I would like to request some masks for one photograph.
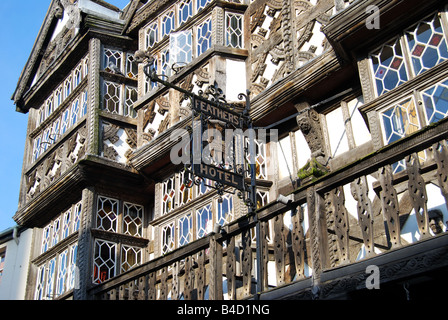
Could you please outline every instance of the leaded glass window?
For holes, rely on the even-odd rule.
[[[96,224],[97,228],[107,231],[117,232],[118,200],[113,199],[104,197],[98,197],[97,207]]]
[[[116,253],[117,245],[112,242],[101,240],[95,240],[93,269],[94,267],[93,276],[93,283],[101,283],[115,276],[116,266],[115,268],[116,258]]]
[[[135,118],[137,117],[137,113],[134,109],[133,107],[134,103],[138,100],[138,93],[137,88],[128,86],[126,86],[125,88],[126,96],[125,94],[125,99],[124,110],[123,115],[128,117]]]
[[[110,112],[110,113],[119,114],[120,106],[121,94],[121,90],[122,88],[120,84],[112,82],[106,81],[104,81],[104,91],[103,104],[103,108]]]
[[[170,54],[169,49],[166,49],[162,51],[161,56],[161,66],[162,74],[165,75],[169,76],[170,74],[170,64],[169,66],[170,60]]]
[[[162,214],[164,214],[168,213],[174,209],[175,193],[175,178],[173,177],[165,181],[162,185]]]
[[[257,190],[256,200],[257,202],[257,209],[258,209],[268,204],[269,202],[269,192],[262,190]]]
[[[70,125],[72,125],[72,126],[76,124],[78,120],[79,108],[79,98],[76,98],[72,104],[71,114],[71,118]]]
[[[75,286],[75,279],[76,275],[75,274],[76,270],[77,256],[77,252],[78,246],[79,245],[75,244],[74,245],[70,247],[69,263],[68,272],[67,290],[72,290]]]
[[[179,196],[178,203],[179,205],[183,205],[187,203],[192,200],[193,200],[194,191],[192,182],[186,183],[185,176],[187,173],[184,171],[182,171],[179,176]]]
[[[121,267],[121,272],[125,272],[135,267],[140,265],[142,261],[142,250],[143,249],[134,247],[126,246],[122,246],[122,252],[121,256],[122,260]]]
[[[62,239],[63,239],[67,238],[70,234],[71,230],[71,209],[70,209],[64,213],[62,219],[63,219],[62,234]]]
[[[212,0],[197,0],[197,4],[196,8],[198,12],[199,11],[206,7]]]
[[[46,100],[45,107],[45,112],[46,118],[50,116],[53,112],[53,96],[52,96]]]
[[[211,17],[197,27],[197,55],[199,56],[210,48],[212,43],[212,24]]]
[[[60,237],[59,232],[60,232],[61,224],[60,217],[53,222],[52,231],[52,246],[54,246],[60,241]]]
[[[438,121],[444,118],[448,115],[448,80],[446,80],[433,86],[428,89],[424,90],[422,94],[426,117],[427,123],[433,123]]]
[[[238,14],[230,13],[226,13],[226,27],[225,31],[226,37],[226,45],[235,48],[243,48],[243,16]]]
[[[381,117],[383,126],[385,141],[387,145],[395,141],[420,129],[420,125],[414,99],[410,97],[392,106],[381,112]]]
[[[58,296],[64,293],[66,289],[67,264],[68,254],[68,250],[65,250],[59,255],[58,268],[56,284],[56,295]]]
[[[52,232],[52,228],[51,224],[45,227],[43,231],[42,244],[41,249],[41,253],[45,253],[50,247],[51,244],[50,244]]]
[[[109,48],[105,48],[104,51],[103,60],[104,58],[103,65],[103,69],[108,72],[115,73],[118,71],[116,70],[122,70],[122,51]]]
[[[213,219],[211,207],[211,203],[197,210],[196,211],[196,234],[197,238],[201,238],[207,234],[212,230],[213,226]]]
[[[73,89],[74,89],[81,83],[82,79],[82,63],[78,65],[78,67],[74,70],[73,77]]]
[[[48,268],[47,275],[46,283],[45,298],[48,299],[52,299],[54,298],[53,294],[54,290],[54,283],[56,264],[56,258],[54,258],[50,260],[50,261],[47,268]]]
[[[180,32],[172,33],[170,36],[170,50],[169,48],[170,56],[168,60],[170,67],[178,63],[182,66],[191,62],[192,58],[192,31],[182,31]]]
[[[139,237],[143,236],[142,232],[143,228],[143,207],[141,206],[129,203],[124,203],[123,227],[123,233],[133,236]]]
[[[151,24],[150,24],[146,30],[146,48],[152,48],[158,41],[158,33],[159,31],[158,24],[159,23],[155,22]]]
[[[86,115],[87,114],[88,104],[88,92],[86,89],[81,95],[81,112],[80,117],[82,117]]]
[[[46,271],[45,273],[46,268],[45,265],[38,267],[37,276],[36,287],[34,299],[37,300],[43,300],[44,298],[45,281],[45,277]]]
[[[422,21],[415,27],[406,32],[406,37],[412,63],[414,74],[417,75],[448,59],[448,54],[447,45],[439,15],[435,14],[428,19]]]
[[[63,89],[61,85],[58,89],[56,89],[54,97],[54,109],[56,109],[62,104],[63,100]]]
[[[371,55],[371,58],[377,94],[379,96],[395,88],[408,80],[408,73],[404,59],[403,52],[399,37],[384,45],[377,51]]]
[[[222,196],[222,198],[217,200],[217,223],[221,225],[222,226],[229,223],[233,220],[234,216],[233,209],[233,199],[232,195],[227,194],[227,195]]]
[[[205,179],[201,178],[200,181],[200,183],[197,188],[197,196],[200,196],[206,194],[207,192],[212,190],[212,188],[210,186],[212,182],[208,179]]]
[[[67,98],[68,98],[72,91],[72,77],[71,75],[65,80],[64,85],[64,97]]]
[[[82,203],[80,202],[76,204],[74,208],[73,221],[73,232],[75,232],[79,230],[80,225],[81,215]]]
[[[138,75],[138,62],[137,64],[135,60],[133,54],[127,53],[126,56],[126,76],[133,79],[137,79]]]
[[[179,227],[179,245],[182,246],[188,244],[192,239],[193,234],[192,233],[193,228],[192,224],[193,224],[192,220],[192,216],[193,215],[189,214],[179,219],[178,223]]]
[[[63,112],[62,116],[61,133],[62,134],[63,134],[68,130],[70,117],[70,109],[68,108]]]

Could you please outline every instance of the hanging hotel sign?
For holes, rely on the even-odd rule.
[[[205,164],[201,163],[202,164],[193,164],[193,171],[194,175],[199,176],[199,177],[212,180],[227,186],[233,187],[239,190],[244,190],[244,180],[243,175],[236,174],[228,170],[225,170],[218,167]]]

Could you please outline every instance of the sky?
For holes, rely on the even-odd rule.
[[[17,225],[12,218],[17,211],[21,176],[28,116],[15,111],[15,106],[11,98],[14,92],[21,73],[27,61],[50,4],[52,0],[0,0],[0,69],[2,73],[0,80],[0,142],[1,146],[0,157],[0,232]],[[106,0],[110,3],[122,9],[128,4],[130,0]]]

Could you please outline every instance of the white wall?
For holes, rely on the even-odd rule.
[[[0,245],[0,249],[6,247],[6,253],[4,269],[0,284],[0,300],[24,300],[27,281],[30,258],[30,253],[33,233],[33,229],[27,229],[19,235],[18,241],[18,245],[14,239],[13,239]]]

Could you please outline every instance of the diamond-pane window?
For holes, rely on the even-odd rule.
[[[409,49],[411,55],[412,65],[415,74],[417,75],[448,59],[447,43],[443,31],[439,16],[437,14],[428,19],[421,22],[414,28],[406,32],[406,37]]]
[[[62,239],[63,239],[67,238],[70,234],[71,230],[71,209],[70,209],[64,213],[63,218],[62,235]]]
[[[178,32],[170,34],[170,46],[169,50],[170,54],[169,59],[168,59],[170,67],[176,64],[180,64],[180,66],[184,66],[186,64],[190,63],[192,59],[192,31],[181,31],[183,32]]]
[[[56,265],[56,258],[53,258],[49,263],[47,268],[47,275],[46,288],[45,299],[53,299],[53,290],[55,277]]]
[[[165,49],[167,50],[162,51],[161,56],[161,66],[162,74],[165,75],[169,76],[170,74],[170,54],[169,49]]]
[[[193,186],[194,186],[193,182],[191,181],[187,181],[185,180],[187,173],[184,171],[180,173],[179,180],[179,194],[178,201],[179,205],[182,205],[187,203],[192,200],[193,200],[194,190]]]
[[[197,53],[198,57],[200,55],[210,48],[212,43],[212,22],[210,18],[198,26],[197,31]]]
[[[381,112],[381,117],[385,134],[386,144],[389,144],[395,141],[420,129],[420,126],[416,108],[413,97],[396,104]]]
[[[257,209],[258,209],[268,204],[269,202],[269,192],[260,190],[257,190],[256,200],[257,202]]]
[[[68,249],[59,254],[58,269],[56,285],[56,295],[58,296],[62,294],[66,291],[67,270],[67,268]]]
[[[117,245],[111,242],[100,240],[95,240],[94,257],[94,263],[93,282],[98,284],[103,282],[115,276],[115,272],[116,268],[115,266],[116,262],[116,249]]]
[[[68,270],[68,277],[67,290],[72,290],[75,286],[75,274],[76,270],[77,252],[78,246],[79,245],[75,244],[74,245],[70,247],[70,258]]]
[[[133,87],[126,86],[125,89],[126,94],[125,97],[124,112],[124,116],[129,116],[127,117],[136,118],[138,113],[134,110],[133,106],[136,101],[137,101],[138,97],[138,93],[137,88]]]
[[[243,48],[243,16],[238,14],[228,13],[226,15],[226,45],[235,48]]]
[[[103,68],[105,71],[115,73],[117,69],[118,70],[121,70],[122,66],[122,53],[121,51],[108,48],[104,48],[103,63]]]
[[[174,12],[172,11],[170,11],[163,16],[161,20],[162,32],[162,38],[171,33],[172,29],[173,31],[175,27]]]
[[[197,238],[201,238],[210,232],[213,226],[212,223],[212,215],[211,204],[209,204],[197,210],[196,211],[196,234]]]
[[[174,235],[174,222],[162,227],[162,254],[165,254],[171,251],[175,248]]]
[[[396,39],[382,46],[381,49],[370,56],[373,68],[373,72],[378,96],[379,96],[395,88],[408,80],[408,75],[399,39]]]
[[[193,0],[184,0],[180,2],[178,6],[178,13],[179,11],[178,18],[178,22],[179,26],[186,22],[189,18],[193,16]]]
[[[200,178],[200,182],[197,188],[197,196],[200,196],[206,194],[207,192],[212,190],[212,188],[210,186],[212,182],[211,180],[207,179]]]
[[[113,199],[102,197],[98,197],[97,209],[96,224],[98,229],[101,229],[107,231],[117,232],[117,227],[118,205],[118,201]]]
[[[124,206],[123,229],[124,233],[129,235],[138,237],[142,237],[143,221],[143,207],[135,204],[125,203]]]
[[[70,125],[72,126],[76,124],[78,120],[78,116],[80,107],[79,98],[78,98],[72,103],[71,116]]]
[[[178,223],[179,225],[179,245],[182,246],[188,244],[192,239],[192,215],[190,214],[181,218],[180,218]]]
[[[127,53],[126,56],[126,76],[133,79],[137,79],[138,75],[138,63],[136,62],[133,54]]]
[[[446,80],[441,83],[437,84],[426,90],[422,94],[423,100],[426,116],[428,123],[433,123],[438,121],[444,118],[448,115],[448,80]]]
[[[64,85],[64,98],[68,98],[72,91],[72,77],[71,75],[65,80]]]
[[[197,0],[197,7],[196,5],[197,11],[199,11],[206,7],[212,0]]]
[[[119,84],[107,81],[104,81],[104,88],[103,105],[103,109],[115,114],[118,114],[120,109],[121,91],[121,85]]]

